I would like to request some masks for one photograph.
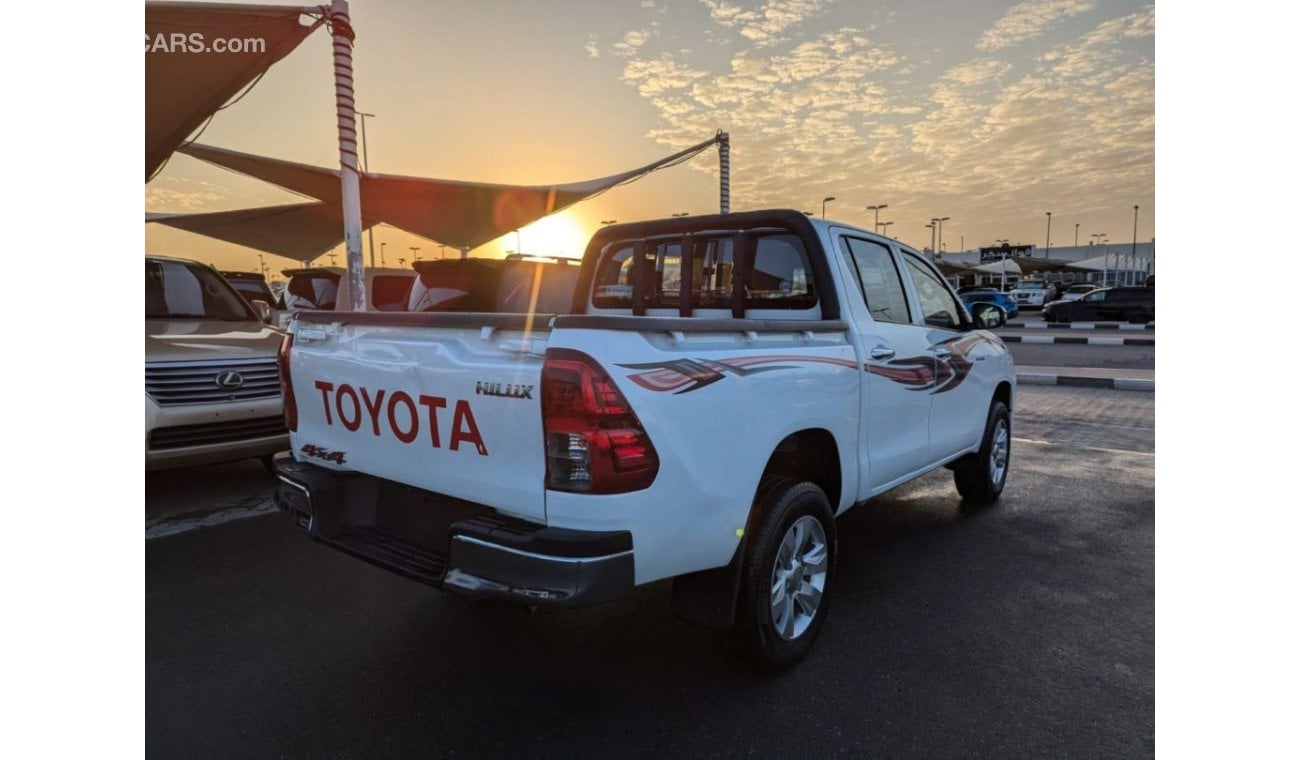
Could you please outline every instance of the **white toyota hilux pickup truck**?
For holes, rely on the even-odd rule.
[[[852,227],[779,210],[651,221],[603,227],[588,245],[568,314],[298,312],[280,358],[291,453],[277,458],[277,501],[314,539],[364,560],[445,590],[536,605],[581,606],[612,600],[641,585],[673,577],[672,608],[682,619],[735,630],[762,665],[788,667],[806,655],[822,624],[835,580],[836,516],[900,484],[946,465],[966,503],[997,500],[1008,474],[1015,382],[1012,360],[1003,342],[989,331],[1006,320],[992,303],[966,308],[931,264],[907,245]]]

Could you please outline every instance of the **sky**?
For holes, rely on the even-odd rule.
[[[1000,239],[1045,245],[1049,210],[1053,247],[1085,243],[1097,232],[1116,242],[1133,238],[1133,205],[1139,205],[1137,240],[1154,238],[1155,115],[1154,6],[1117,0],[1061,0],[877,3],[858,0],[657,0],[521,2],[498,0],[353,0],[357,104],[366,113],[369,162],[375,172],[518,184],[572,183],[635,168],[725,130],[730,134],[732,209],[792,208],[820,213],[826,196],[826,217],[870,228],[878,204],[889,234],[918,247],[930,246],[929,219],[942,216],[944,250],[970,249]],[[269,72],[248,96],[216,116],[199,142],[334,168],[338,162],[329,38],[319,31]],[[628,221],[718,210],[718,159],[712,149],[690,162],[613,190],[475,250],[474,255],[497,256],[520,247],[528,253],[577,255],[602,220]],[[280,189],[177,154],[146,188],[146,211],[224,211],[298,200]],[[256,270],[264,260],[272,272],[293,265],[286,259],[156,225],[146,225],[147,251],[209,261],[223,268]],[[374,234],[388,264],[444,254],[436,243],[381,225]]]

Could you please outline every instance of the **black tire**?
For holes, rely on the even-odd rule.
[[[1002,401],[994,400],[991,405],[984,433],[979,451],[962,459],[953,470],[956,487],[964,503],[971,505],[981,505],[996,501],[1004,488],[1011,461],[1011,423],[1009,411]],[[1000,476],[994,465],[995,439],[1004,438],[1005,448],[998,447],[1002,450]]]
[[[274,464],[274,455],[266,455],[259,457],[259,461],[267,473],[273,476],[276,475]]]
[[[769,671],[784,670],[796,664],[808,654],[824,621],[835,574],[836,536],[833,510],[825,493],[815,484],[786,477],[766,480],[759,489],[742,567],[735,631],[758,666]],[[815,550],[802,555],[806,561],[799,561],[795,555],[789,556],[796,570],[792,573],[788,562],[777,568],[778,559],[785,559],[788,552],[783,552],[782,543],[802,518],[812,518],[820,526],[824,540],[824,562],[817,563]],[[779,575],[788,575],[791,583],[781,590],[790,599],[784,619],[790,623],[785,633],[778,631],[774,617],[773,588]],[[812,598],[805,589],[818,581],[822,583],[810,620],[805,605]],[[809,522],[800,522],[806,536],[816,538]],[[800,593],[788,595],[789,585],[799,587]],[[819,565],[824,568],[820,574],[815,570]]]

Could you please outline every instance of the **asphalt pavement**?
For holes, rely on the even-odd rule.
[[[1000,503],[977,512],[962,512],[948,471],[938,471],[852,511],[841,519],[839,573],[826,626],[811,656],[793,671],[773,678],[754,675],[725,639],[674,620],[668,609],[669,583],[653,584],[620,601],[589,610],[536,612],[448,596],[314,544],[279,514],[252,516],[272,482],[253,462],[200,478],[197,470],[147,476],[146,521],[157,537],[147,542],[147,741],[150,754],[163,757],[601,756],[765,757],[844,756],[932,757],[1149,756],[1154,753],[1154,394],[1022,385],[1016,403],[1011,476]],[[218,525],[228,504],[245,512]],[[185,497],[186,481],[202,495]]]

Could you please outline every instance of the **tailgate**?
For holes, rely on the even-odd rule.
[[[290,437],[296,458],[330,469],[360,472],[490,506],[526,518],[545,519],[545,471],[540,394],[540,378],[547,333],[527,332],[521,315],[383,314],[348,315],[346,323],[299,319],[294,328],[289,372],[298,409],[298,428]]]

